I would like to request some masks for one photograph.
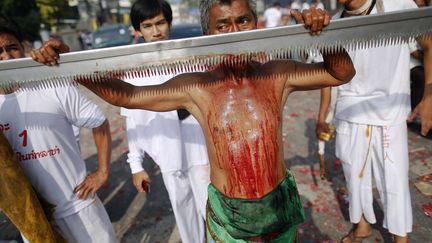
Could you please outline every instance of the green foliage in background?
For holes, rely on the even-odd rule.
[[[68,4],[68,0],[36,0],[37,6],[39,7],[40,15],[44,24],[48,27],[53,26],[58,26],[62,24],[62,19],[78,19],[78,13],[76,7],[70,7]]]
[[[39,39],[39,33],[41,24],[42,22],[49,31],[51,26],[59,27],[64,19],[78,19],[77,9],[69,6],[68,4],[68,0],[0,0],[0,13],[14,20],[20,27],[25,40],[33,41]]]
[[[35,0],[0,0],[0,12],[5,16],[12,19],[17,22],[20,27],[24,37],[26,40],[33,41],[39,38],[39,32],[41,20]]]

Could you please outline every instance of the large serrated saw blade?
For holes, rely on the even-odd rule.
[[[215,65],[222,61],[225,54],[246,54],[264,52],[275,58],[289,57],[292,53],[305,52],[312,49],[334,50],[342,46],[349,50],[353,50],[377,46],[396,44],[409,41],[425,33],[432,34],[432,7],[400,11],[382,14],[333,20],[329,26],[318,36],[311,37],[308,30],[301,25],[274,28],[192,38],[110,48],[62,54],[59,66],[53,67],[44,66],[28,58],[0,62],[0,87],[9,87],[18,83],[63,81],[85,76],[99,72],[110,71],[117,71],[124,73],[130,71],[145,71],[146,75],[156,75],[160,73],[175,73],[190,70],[197,70],[204,66]]]

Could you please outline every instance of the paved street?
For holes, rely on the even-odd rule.
[[[340,163],[334,156],[334,142],[327,144],[327,165],[328,181],[322,181],[319,176],[319,171],[317,151],[317,142],[314,135],[315,121],[319,103],[319,92],[314,90],[309,92],[299,92],[291,95],[285,108],[283,133],[285,154],[285,162],[292,170],[296,178],[306,215],[306,222],[299,227],[301,242],[337,242],[351,228],[348,218],[345,184]],[[162,178],[159,170],[150,159],[146,161],[145,167],[152,176],[151,192],[147,195],[137,194],[132,184],[129,170],[126,160],[127,147],[124,122],[119,113],[119,108],[113,107],[84,91],[88,95],[100,105],[110,120],[113,142],[113,150],[111,171],[108,185],[100,190],[98,194],[105,205],[121,242],[141,243],[148,242],[167,242],[172,243],[181,242],[179,236],[171,209],[167,193],[163,185]],[[425,196],[418,187],[432,187],[432,139],[420,137],[416,131],[417,127],[409,128],[410,184],[414,217],[414,231],[410,236],[411,242],[431,242],[432,236],[432,196]],[[89,130],[82,130],[81,137],[81,143],[82,153],[87,162],[89,170],[93,170],[96,166],[96,154]],[[391,238],[382,227],[383,214],[379,200],[375,200],[375,206],[378,222],[374,227],[373,235],[367,242],[391,242]],[[0,216],[0,240],[10,240],[17,239],[17,232],[4,216]],[[424,212],[429,210],[429,216]]]

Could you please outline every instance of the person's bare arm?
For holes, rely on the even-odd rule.
[[[81,84],[112,105],[119,106],[131,109],[144,109],[154,111],[168,111],[181,108],[190,108],[193,103],[189,95],[188,90],[200,85],[201,86],[207,75],[206,73],[185,73],[177,76],[160,85],[142,86],[135,86],[127,83],[115,77],[105,77],[103,81],[80,79],[75,81]]]
[[[275,74],[281,76],[283,81],[285,82],[284,87],[284,93],[288,94],[293,91],[300,90],[307,90],[318,89],[330,86],[337,86],[348,82],[355,76],[355,70],[350,57],[343,49],[340,54],[324,55],[324,62],[311,64],[303,63],[292,60],[277,60],[264,64],[263,69],[267,73]]]
[[[83,199],[87,198],[89,194],[93,198],[95,197],[96,193],[100,188],[108,180],[110,164],[111,154],[111,141],[110,128],[108,120],[105,120],[102,125],[93,129],[93,135],[95,143],[97,148],[98,156],[98,167],[96,171],[88,175],[84,181],[75,188],[78,198]]]
[[[418,105],[417,105],[412,113],[408,119],[409,123],[413,121],[418,114],[421,118],[421,135],[426,136],[432,127],[432,38],[429,34],[429,36],[420,37],[417,41],[423,49],[423,62],[425,74],[425,81],[424,94],[422,99]]]
[[[330,104],[331,100],[331,87],[321,88],[321,95],[319,111],[318,118],[315,131],[316,133],[317,138],[320,139],[320,134],[323,132],[329,132],[329,126],[326,122],[326,118]]]
[[[288,75],[293,78],[288,78],[288,82],[285,87],[290,90],[307,90],[339,85],[350,81],[355,74],[355,70],[350,57],[346,51],[342,48],[338,52],[326,53],[323,54],[324,62],[315,64],[306,64],[297,62],[285,63]],[[294,10],[290,12],[298,24],[304,24],[306,28],[310,29],[311,35],[319,35],[323,29],[330,24],[331,17],[326,10],[311,8],[308,10],[304,10],[301,15],[298,11]]]
[[[287,68],[289,71],[286,88],[293,90],[306,90],[317,89],[332,86],[337,86],[349,82],[354,77],[355,73],[354,66],[350,57],[346,51],[343,48],[339,53],[329,54],[323,54],[324,62],[311,64],[297,62],[293,62],[294,67]]]

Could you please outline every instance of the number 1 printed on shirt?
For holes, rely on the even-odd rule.
[[[27,146],[27,130],[23,130],[19,135],[19,137],[22,137],[23,139],[22,146],[25,147]]]

